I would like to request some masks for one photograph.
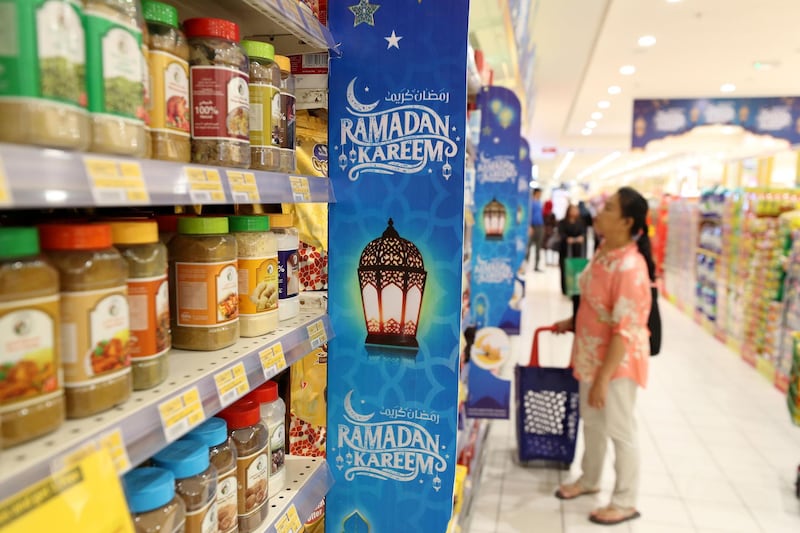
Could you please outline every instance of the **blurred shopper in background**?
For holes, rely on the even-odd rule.
[[[529,238],[527,250],[528,257],[533,246],[535,248],[534,267],[534,272],[543,272],[540,268],[540,258],[541,252],[544,242],[545,234],[543,206],[541,201],[542,193],[541,189],[537,188],[532,191],[529,209],[530,209],[530,219]]]
[[[559,262],[561,278],[561,288],[562,294],[567,295],[565,271],[565,262],[568,257],[586,257],[586,226],[581,217],[578,206],[574,205],[569,205],[564,219],[560,221],[557,228],[560,240],[559,243]]]

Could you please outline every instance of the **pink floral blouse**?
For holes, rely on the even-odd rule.
[[[580,277],[581,303],[576,319],[572,359],[575,377],[580,381],[593,382],[604,360],[613,335],[621,334],[625,346],[625,357],[611,379],[631,378],[642,387],[646,386],[650,353],[648,321],[651,304],[651,285],[645,260],[638,251],[636,243],[607,252],[600,249]]]

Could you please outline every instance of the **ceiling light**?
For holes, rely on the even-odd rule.
[[[598,102],[598,107],[601,109],[608,109],[611,105],[612,104],[608,101],[604,100]]]
[[[558,181],[574,157],[576,152],[570,151],[565,154],[565,155],[561,162],[557,168],[553,176],[553,181]]]
[[[650,35],[646,35],[641,37],[638,39],[638,45],[641,47],[650,47],[656,44],[656,39],[654,36]]]
[[[617,95],[621,93],[622,91],[621,87],[617,86],[610,86],[608,89],[608,93],[611,95]]]
[[[585,123],[585,127],[591,129],[595,128],[597,126],[597,122],[593,121],[588,121]]]
[[[726,93],[734,92],[736,90],[736,86],[734,84],[730,83],[725,83],[720,87],[720,91]]]
[[[635,74],[636,70],[635,66],[631,65],[624,65],[619,69],[620,74],[625,75],[631,75]]]
[[[592,133],[592,129],[587,127],[588,128],[584,128],[581,132],[582,135],[587,136],[591,135]]]
[[[666,0],[668,4],[669,3],[679,3],[683,0]]]
[[[599,120],[603,118],[603,114],[600,112],[594,112],[591,114],[591,118],[594,120]]]
[[[755,61],[753,64],[753,68],[758,71],[766,71],[771,70],[778,67],[779,63],[776,61]]]

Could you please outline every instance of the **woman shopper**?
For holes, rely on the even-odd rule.
[[[567,210],[566,216],[558,225],[558,231],[560,239],[559,248],[559,263],[561,278],[561,288],[562,294],[567,295],[565,268],[565,262],[568,257],[586,257],[586,226],[581,218],[579,208],[575,205],[570,205]]]
[[[581,277],[581,303],[576,317],[556,323],[557,332],[575,331],[572,359],[575,375],[580,382],[580,410],[584,423],[583,427],[585,448],[582,464],[583,476],[575,482],[562,485],[555,494],[562,499],[571,499],[598,492],[608,440],[614,445],[616,481],[610,505],[592,512],[589,519],[598,524],[611,525],[640,517],[636,507],[638,494],[640,461],[636,422],[634,417],[637,388],[646,386],[650,350],[647,324],[651,305],[651,282],[654,272],[646,223],[648,208],[646,200],[632,188],[624,187],[612,196],[594,221],[604,238],[602,245]]]

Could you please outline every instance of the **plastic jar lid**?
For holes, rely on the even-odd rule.
[[[188,235],[203,235],[226,234],[230,231],[227,217],[182,217],[178,219],[178,233]]]
[[[154,217],[158,227],[159,233],[177,233],[179,215],[157,215]]]
[[[151,0],[145,0],[142,5],[143,15],[144,19],[148,22],[153,22],[162,23],[177,28],[179,24],[179,19],[177,9],[171,5]]]
[[[270,219],[266,216],[228,216],[229,226],[230,233],[239,232],[265,232],[270,230]]]
[[[158,224],[154,221],[128,221],[124,222],[111,222],[112,240],[114,244],[126,245],[145,244],[150,244],[158,242]]]
[[[293,227],[293,214],[268,214],[269,218],[271,227],[276,228],[289,228]]]
[[[183,439],[190,440],[195,440],[203,443],[208,448],[219,445],[226,441],[228,437],[227,423],[224,419],[216,417],[212,417],[186,435]]]
[[[244,50],[250,58],[261,58],[275,61],[275,54],[274,47],[272,44],[259,41],[243,40],[241,44]]]
[[[0,229],[0,259],[12,259],[30,256],[34,256],[40,253],[39,234],[36,228],[32,227],[6,227]]]
[[[268,381],[252,391],[246,398],[246,399],[255,401],[260,404],[263,403],[270,403],[278,400],[279,395],[277,383],[273,381]]]
[[[109,224],[44,224],[39,227],[41,248],[45,250],[61,251],[74,250],[94,250],[112,247],[112,239],[111,228]]]
[[[285,56],[279,55],[274,55],[274,60],[278,65],[283,75],[284,74],[291,74],[291,63],[289,58]]]
[[[152,457],[153,462],[159,467],[169,470],[173,473],[176,479],[182,479],[198,475],[204,472],[208,468],[210,463],[208,449],[203,443],[195,440],[179,440],[168,446]]]
[[[248,398],[237,402],[220,412],[218,416],[226,421],[229,430],[245,428],[259,423],[260,419],[260,405]]]
[[[224,19],[208,18],[193,18],[184,21],[183,26],[187,37],[213,37],[225,39],[231,41],[239,42],[240,38],[240,33],[239,26],[235,23]]]
[[[131,512],[136,513],[145,513],[167,505],[175,497],[175,475],[170,471],[162,468],[150,467],[143,467],[132,470],[124,476],[123,483],[127,501]]]

